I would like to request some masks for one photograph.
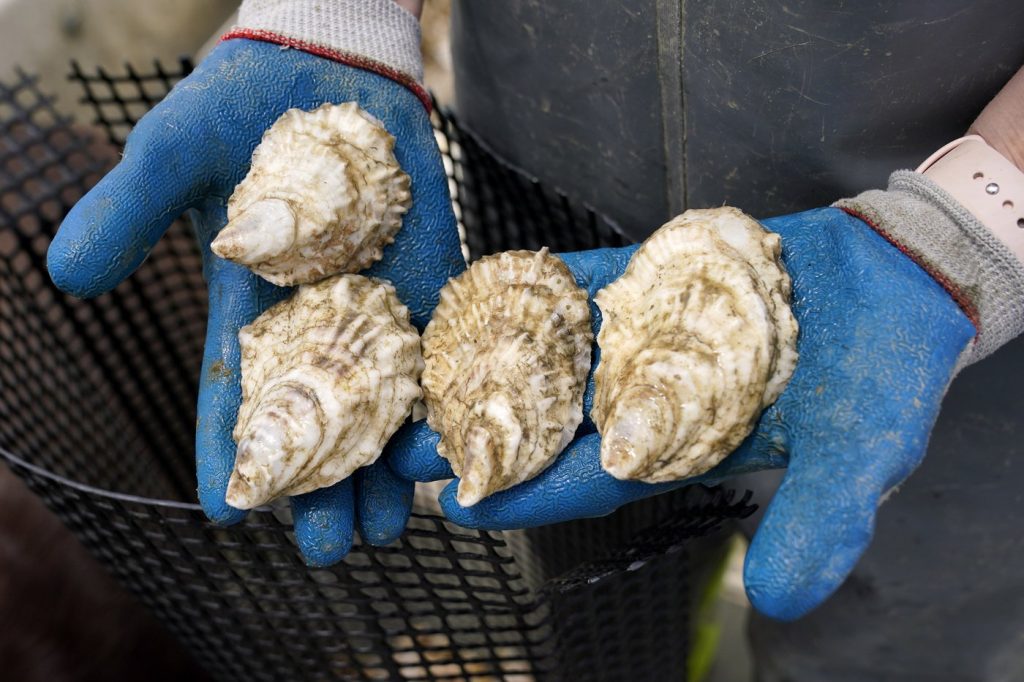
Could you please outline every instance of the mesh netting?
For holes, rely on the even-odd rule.
[[[110,294],[85,302],[58,293],[45,274],[45,250],[64,213],[115,161],[129,127],[192,68],[184,60],[173,69],[86,72],[75,64],[72,73],[95,112],[95,126],[77,126],[57,112],[32,77],[21,72],[0,91],[0,455],[128,589],[135,593],[215,677],[224,680],[384,679],[389,680],[684,679],[689,585],[685,541],[753,511],[746,498],[738,501],[722,490],[696,487],[625,507],[609,517],[507,534],[465,530],[420,509],[401,540],[384,549],[358,543],[344,563],[329,569],[309,569],[299,558],[286,508],[252,512],[244,523],[224,529],[208,523],[194,501],[193,432],[206,309],[198,252],[185,224],[174,225],[139,271]],[[457,211],[473,256],[505,248],[579,249],[623,243],[613,224],[495,160],[480,143],[460,130],[451,114],[434,114]]]

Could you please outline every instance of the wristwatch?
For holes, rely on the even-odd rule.
[[[1024,262],[1024,173],[992,147],[980,135],[968,135],[944,145],[923,162],[916,170],[938,185],[969,211],[990,231],[1012,251],[1019,261]]]

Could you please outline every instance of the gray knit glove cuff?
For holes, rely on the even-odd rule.
[[[888,189],[867,191],[853,198],[839,201],[834,205],[861,218],[923,268],[950,293],[978,329],[978,336],[960,359],[961,367],[981,360],[1024,331],[1024,267],[1007,247],[944,190],[923,175],[909,171],[897,171],[890,176]]]
[[[422,85],[423,73],[420,45],[420,28],[418,20],[410,13],[392,0],[244,0],[239,9],[238,24],[221,39],[242,38],[266,41],[298,49],[353,66],[373,71],[397,81],[413,90],[429,108],[429,98]]]

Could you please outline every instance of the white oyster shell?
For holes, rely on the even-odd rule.
[[[577,286],[565,263],[544,249],[539,252],[511,251],[480,259],[441,290],[440,302],[423,335],[424,368],[422,383],[430,427],[442,435],[437,452],[449,461],[460,480],[457,497],[460,504],[468,507],[491,494],[532,478],[549,466],[570,441],[582,419],[582,399],[590,363],[592,336],[586,292]]]
[[[411,202],[410,181],[393,155],[395,141],[379,121],[352,102],[337,105],[326,104],[310,112],[290,108],[268,129],[253,154],[250,172],[234,190],[227,207],[228,222],[211,244],[214,254],[243,265],[272,283],[285,286],[312,282],[334,274],[358,272],[382,257],[382,248],[393,241]]]
[[[387,441],[404,421],[421,394],[417,381],[423,366],[418,333],[409,321],[409,313],[389,283],[357,275],[342,275],[298,288],[292,297],[272,307],[240,331],[242,386],[242,401],[233,435],[238,447],[225,501],[239,509],[252,508],[280,496],[295,495],[332,485],[377,459]]]
[[[704,474],[734,450],[751,431],[762,410],[779,396],[796,366],[797,323],[790,309],[791,281],[781,262],[781,240],[740,210],[727,208],[687,211],[655,232],[633,256],[624,274],[594,297],[604,319],[598,339],[602,359],[595,373],[596,392],[591,415],[602,437],[601,458],[603,468],[616,478],[660,482]]]

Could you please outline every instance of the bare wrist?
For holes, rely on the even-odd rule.
[[[986,107],[970,127],[969,132],[983,137],[988,144],[1024,172],[1024,68],[1021,68]]]
[[[394,2],[404,9],[408,11],[419,20],[421,17],[424,0],[394,0]]]

